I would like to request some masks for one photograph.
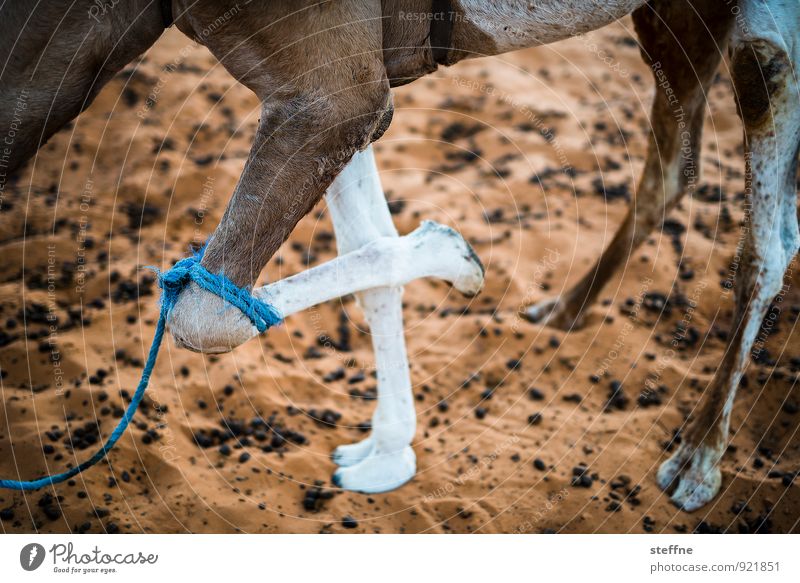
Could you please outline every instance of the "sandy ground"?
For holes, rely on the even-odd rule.
[[[629,20],[593,34],[549,47],[460,64],[396,91],[394,123],[375,148],[397,227],[405,234],[427,218],[453,225],[470,240],[488,269],[485,291],[468,301],[437,280],[407,285],[404,314],[419,421],[414,447],[419,461],[416,479],[395,492],[369,496],[333,489],[329,454],[337,445],[363,439],[374,405],[375,383],[369,333],[351,297],[290,317],[285,325],[227,355],[207,357],[165,345],[145,404],[109,459],[68,484],[24,495],[0,490],[0,529],[4,532],[656,532],[796,532],[800,518],[798,411],[800,279],[793,277],[762,357],[749,368],[733,413],[732,444],[723,461],[723,491],[709,507],[690,515],[677,510],[654,484],[655,469],[722,358],[734,297],[723,288],[740,234],[743,181],[741,133],[728,77],[722,72],[710,91],[710,117],[706,120],[703,181],[606,287],[584,330],[566,334],[520,320],[519,307],[564,289],[589,269],[623,218],[643,162],[653,83],[633,40]],[[109,84],[86,113],[56,136],[9,188],[0,223],[0,363],[1,369],[0,476],[31,478],[87,458],[114,425],[138,379],[157,315],[157,288],[145,265],[168,266],[213,231],[244,163],[258,115],[257,99],[235,83],[206,51],[172,29],[152,50]],[[322,203],[299,226],[265,271],[268,279],[284,277],[336,256],[330,221]],[[659,388],[640,398],[648,378]]]

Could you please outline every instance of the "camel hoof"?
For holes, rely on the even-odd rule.
[[[718,465],[722,452],[705,445],[695,448],[681,444],[676,452],[659,467],[656,478],[659,488],[666,491],[674,487],[670,499],[677,507],[687,512],[692,512],[704,506],[712,500],[720,490],[721,484],[721,472]]]
[[[371,436],[359,442],[338,446],[334,451],[331,456],[332,461],[340,467],[347,467],[352,466],[360,462],[364,459],[371,453],[373,446],[373,441]]]
[[[530,306],[521,315],[530,322],[567,331],[578,329],[582,327],[584,323],[584,318],[580,315],[574,315],[573,311],[568,309],[563,301],[558,297],[545,299]]]
[[[414,451],[410,446],[406,447],[396,452],[382,453],[372,449],[366,458],[355,464],[347,467],[340,467],[333,475],[332,480],[333,484],[345,490],[371,494],[386,492],[398,488],[413,478],[416,471],[416,459]]]
[[[450,282],[456,290],[468,297],[474,297],[480,292],[484,283],[485,270],[479,258],[469,243],[456,231],[450,227],[433,221],[425,220],[414,232],[409,235],[419,241],[420,249],[437,257],[444,268],[441,273],[435,275]]]

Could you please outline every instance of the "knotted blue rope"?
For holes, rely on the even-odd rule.
[[[148,386],[152,372],[155,366],[169,316],[182,290],[192,281],[205,290],[221,297],[248,317],[260,333],[281,322],[282,317],[276,308],[254,297],[248,289],[238,287],[223,274],[213,274],[200,265],[204,248],[196,254],[181,260],[171,269],[158,275],[158,282],[162,290],[159,319],[139,384],[124,414],[104,445],[90,458],[76,467],[62,473],[42,477],[31,481],[9,480],[0,479],[0,488],[19,490],[33,490],[66,481],[96,464],[104,458],[124,433],[138,408]]]

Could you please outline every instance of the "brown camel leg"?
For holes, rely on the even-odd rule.
[[[205,251],[203,265],[213,272],[223,272],[238,285],[252,285],[264,266],[299,221],[318,202],[333,179],[356,152],[363,149],[383,132],[391,117],[391,96],[382,58],[380,3],[355,0],[339,0],[329,3],[282,1],[239,3],[234,16],[208,34],[225,8],[218,0],[178,0],[173,7],[180,30],[203,41],[235,78],[253,90],[262,101],[262,115],[249,158],[226,210]],[[248,338],[250,327],[238,311],[226,309],[224,301],[192,284],[182,294],[171,316],[170,328],[179,345],[188,345],[182,339],[193,338],[192,347],[202,350],[206,346],[233,348]]]
[[[38,3],[1,3],[0,8],[0,55],[4,64],[0,67],[0,141],[0,190],[9,176],[29,160],[48,139],[89,106],[105,84],[133,60],[147,50],[162,34],[164,26],[158,3],[147,0],[129,0],[101,14],[94,3],[52,0]]]
[[[715,377],[683,433],[682,442],[674,454],[660,466],[657,478],[659,486],[665,489],[676,484],[671,500],[686,511],[700,508],[715,496],[721,485],[720,459],[726,448],[731,413],[737,388],[748,363],[751,350],[761,350],[764,340],[759,331],[771,301],[781,291],[785,272],[800,247],[796,201],[797,158],[800,147],[800,88],[795,75],[800,61],[798,42],[800,27],[800,7],[795,3],[745,1],[740,4],[744,24],[736,30],[731,44],[733,77],[745,133],[747,167],[745,188],[751,205],[743,228],[742,259],[736,279],[736,317],[730,345]],[[782,299],[780,295],[774,300],[780,309]]]
[[[729,11],[719,9],[718,3],[711,0],[689,3],[685,1],[656,0],[633,12],[634,25],[642,47],[642,57],[651,67],[657,88],[651,114],[652,130],[649,137],[647,157],[636,196],[624,221],[608,247],[593,267],[572,289],[562,296],[547,299],[528,308],[525,314],[529,320],[563,329],[581,326],[583,313],[591,306],[606,283],[633,252],[666,217],[668,213],[699,177],[700,150],[707,89],[718,67],[728,40],[733,18]]]

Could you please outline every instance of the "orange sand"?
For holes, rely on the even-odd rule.
[[[468,301],[438,281],[416,281],[406,288],[404,315],[419,422],[415,443],[419,475],[396,492],[370,496],[332,490],[330,453],[337,445],[362,439],[374,405],[373,355],[363,318],[350,296],[292,317],[284,325],[224,356],[207,357],[165,345],[144,407],[109,459],[71,484],[29,494],[0,491],[0,528],[4,532],[524,532],[665,532],[717,529],[784,532],[798,530],[800,489],[768,474],[800,469],[797,404],[800,337],[796,331],[799,277],[790,280],[779,325],[766,344],[772,363],[752,364],[734,410],[731,449],[723,460],[723,491],[709,507],[690,515],[677,510],[653,482],[664,446],[707,384],[727,345],[720,335],[732,322],[733,295],[720,290],[740,234],[743,176],[741,133],[726,73],[713,84],[705,136],[703,187],[670,216],[669,230],[651,237],[604,290],[584,330],[566,334],[521,321],[518,307],[564,289],[589,269],[620,223],[642,166],[653,84],[625,21],[583,38],[496,58],[465,62],[396,91],[393,127],[375,146],[386,192],[402,234],[429,218],[452,225],[470,240],[488,269],[485,291]],[[125,402],[119,392],[135,388],[157,315],[157,291],[143,265],[167,266],[213,231],[243,166],[259,112],[256,98],[234,82],[207,52],[171,29],[155,47],[107,86],[90,109],[49,143],[11,186],[0,224],[0,365],[1,369],[0,476],[32,478],[86,458],[97,448],[95,418],[106,437]],[[264,273],[271,280],[335,257],[329,219],[322,204],[301,223]],[[230,455],[196,445],[193,434],[218,428],[223,418],[249,421],[258,417],[303,436],[266,452],[275,435],[257,426],[240,449],[232,438]],[[625,315],[625,301],[653,291],[671,295],[669,317],[641,307],[636,318]],[[687,315],[700,340],[666,357],[677,323]],[[636,405],[648,374],[666,388],[658,404]],[[621,381],[628,402],[603,413],[612,379]],[[574,466],[587,464],[590,487],[572,486]],[[327,409],[341,414],[334,428],[312,420]],[[698,303],[692,313],[680,304],[680,294]],[[610,200],[597,193],[596,179],[602,178]],[[322,380],[341,366],[346,378]],[[680,260],[693,279],[678,278]],[[529,389],[541,390],[543,401],[530,400]],[[348,530],[341,521],[348,515],[358,524]],[[50,315],[58,318],[49,344]],[[75,452],[64,443],[68,426]],[[711,200],[718,187],[726,200]],[[574,179],[559,170],[573,167]]]

